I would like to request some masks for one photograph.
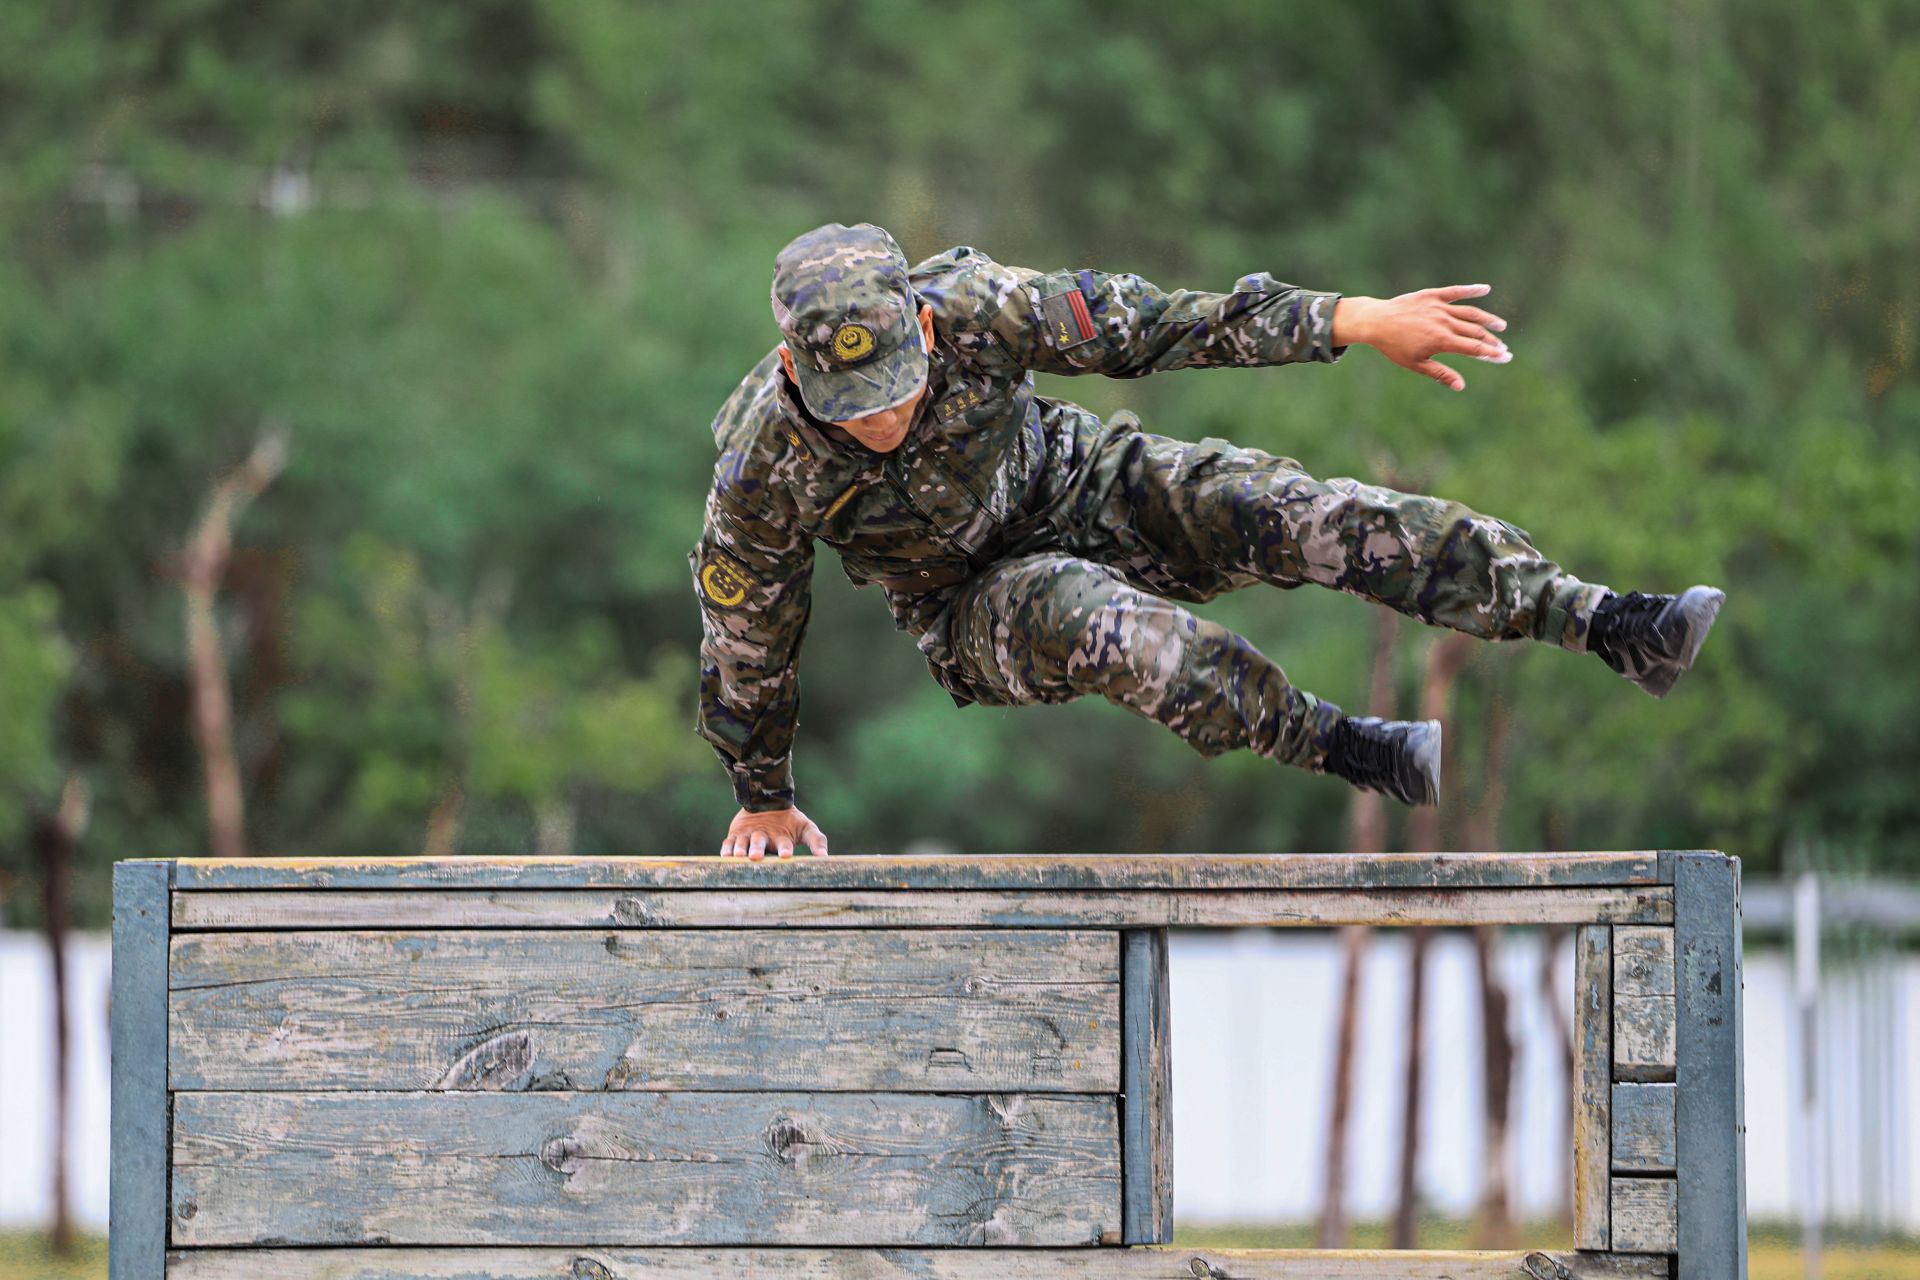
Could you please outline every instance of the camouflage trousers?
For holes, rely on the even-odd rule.
[[[1243,637],[1180,606],[1260,582],[1291,589],[1309,582],[1355,594],[1427,623],[1495,641],[1528,638],[1583,652],[1590,616],[1608,589],[1573,578],[1535,550],[1526,531],[1441,498],[1400,492],[1346,478],[1315,480],[1296,461],[1214,439],[1185,443],[1131,429],[1119,416],[1100,432],[1054,505],[1045,544],[1018,548],[954,590],[941,618],[939,644],[923,643],[936,676],[957,698],[995,705],[1062,702],[1093,693],[1167,726],[1205,756],[1241,747],[1289,764],[1320,770],[1340,708],[1292,685],[1280,667]]]

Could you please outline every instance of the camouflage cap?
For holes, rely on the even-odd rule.
[[[807,232],[789,243],[777,256],[771,294],[774,314],[792,355],[801,395],[807,409],[822,421],[841,422],[884,411],[905,402],[920,390],[929,366],[908,276],[909,266],[899,246],[885,230],[866,222],[850,228],[834,222]]]

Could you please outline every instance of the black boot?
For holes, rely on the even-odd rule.
[[[1436,804],[1441,768],[1442,725],[1437,719],[1417,722],[1389,721],[1373,717],[1343,717],[1333,728],[1324,769],[1359,788],[1380,791],[1408,805]]]
[[[1645,595],[1637,592],[1609,596],[1597,607],[1590,623],[1587,647],[1615,670],[1655,697],[1664,697],[1681,674],[1691,667],[1724,600],[1724,592],[1707,586],[1694,586],[1681,595]]]

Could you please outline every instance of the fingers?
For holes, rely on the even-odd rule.
[[[1430,295],[1450,302],[1460,299],[1483,296],[1490,292],[1491,284],[1476,284],[1438,287],[1428,291]]]
[[[1464,390],[1465,379],[1456,372],[1432,359],[1428,359],[1410,366],[1415,371],[1431,378],[1455,391]]]
[[[1503,341],[1488,334],[1485,329],[1476,325],[1462,323],[1453,325],[1450,331],[1456,340],[1438,349],[1473,356],[1495,363],[1508,363],[1512,354]]]
[[[1501,317],[1478,308],[1466,306],[1449,307],[1450,315],[1482,326],[1494,332],[1503,332],[1508,323]]]
[[[803,841],[819,858],[829,856],[827,838],[817,825],[801,816],[801,823],[776,822],[765,828],[757,828],[743,823],[744,829],[730,831],[719,847],[719,856],[723,858],[737,857],[752,861],[762,861],[771,853],[780,859],[793,859]]]

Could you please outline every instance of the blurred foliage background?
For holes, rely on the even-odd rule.
[[[1865,850],[1875,868],[1920,869],[1920,682],[1913,678],[1920,552],[1920,8],[1909,0],[1386,3],[1366,6],[987,3],[968,5],[299,0],[94,0],[0,6],[0,854],[14,923],[37,910],[26,834],[77,777],[92,794],[73,923],[103,923],[113,858],[205,853],[208,804],[194,725],[183,555],[223,479],[283,431],[286,467],[237,517],[215,604],[250,849],[275,854],[712,851],[734,810],[720,768],[692,731],[698,620],[687,565],[715,452],[707,424],[730,388],[776,339],[766,292],[777,247],[821,221],[878,221],[917,259],[962,242],[1016,265],[1131,270],[1163,285],[1223,289],[1245,271],[1359,295],[1486,280],[1517,359],[1504,369],[1463,360],[1460,396],[1358,350],[1340,365],[1178,374],[1129,383],[1049,379],[1044,389],[1187,439],[1213,434],[1301,459],[1309,469],[1442,493],[1519,524],[1571,572],[1627,590],[1721,583],[1730,600],[1701,665],[1668,701],[1649,700],[1597,663],[1533,646],[1482,646],[1460,682],[1446,830],[1472,831],[1490,714],[1506,715],[1504,847],[1723,847],[1763,872],[1809,835]],[[1346,788],[1248,756],[1206,763],[1168,733],[1107,705],[957,710],[873,593],[855,594],[826,554],[818,567],[797,766],[800,801],[846,852],[896,851],[921,840],[986,851],[1341,849]],[[1351,708],[1365,703],[1374,608],[1333,592],[1252,590],[1211,605],[1310,688]],[[1397,656],[1405,715],[1433,632],[1408,628]]]

